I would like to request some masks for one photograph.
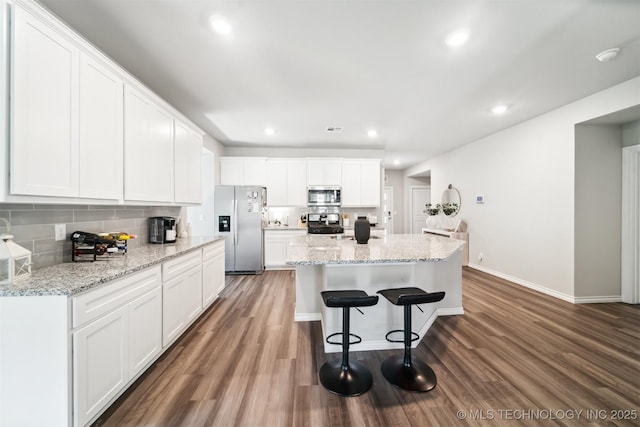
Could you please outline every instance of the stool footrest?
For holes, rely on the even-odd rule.
[[[385,336],[385,338],[388,342],[399,343],[403,343],[405,339],[391,339],[390,340],[389,335],[395,333],[404,333],[404,330],[400,329],[396,330],[389,331]],[[411,342],[415,341],[419,339],[419,335],[411,330]]]
[[[328,335],[326,338],[326,342],[330,344],[339,345],[343,345],[342,341],[330,341],[330,339],[336,336],[342,336],[344,332],[339,332]],[[353,341],[349,341],[349,345],[357,344],[362,342],[362,338],[359,336],[355,334],[350,333],[348,334],[351,338],[352,337],[356,339]]]

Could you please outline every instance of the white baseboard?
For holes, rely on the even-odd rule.
[[[622,302],[621,296],[597,296],[595,297],[574,297],[574,304],[600,303],[609,303]]]
[[[555,290],[545,287],[535,283],[531,282],[493,270],[470,262],[469,267],[486,273],[509,281],[536,291],[574,304],[595,303],[606,303],[621,302],[621,296],[601,296],[577,297],[559,292]]]
[[[294,321],[297,322],[302,322],[317,321],[321,320],[321,313],[297,313],[297,311],[294,315]]]

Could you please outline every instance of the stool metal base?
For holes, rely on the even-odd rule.
[[[346,370],[342,370],[342,360],[337,359],[324,363],[319,371],[319,378],[321,383],[328,391],[341,396],[357,396],[363,394],[372,387],[372,376],[368,368],[360,362],[356,361],[350,361]]]
[[[390,356],[382,363],[381,368],[382,374],[390,383],[399,388],[410,391],[421,392],[426,392],[435,388],[437,381],[434,371],[427,365],[423,362],[412,357],[410,366],[404,366],[404,355]]]

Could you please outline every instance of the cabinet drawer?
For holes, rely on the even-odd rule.
[[[175,278],[193,268],[196,267],[200,268],[202,261],[202,252],[198,250],[163,263],[162,266],[162,279],[164,283]]]
[[[74,329],[118,308],[156,287],[161,286],[161,271],[160,266],[155,266],[114,281],[104,286],[73,298],[72,303],[72,310],[73,316],[72,323]]]
[[[213,258],[217,255],[224,253],[225,248],[224,244],[224,240],[220,240],[203,248],[203,261]]]

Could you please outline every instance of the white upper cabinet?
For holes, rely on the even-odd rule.
[[[2,52],[11,52],[0,57],[0,67],[10,63],[11,70],[1,70],[3,103],[0,109],[2,128],[10,127],[9,140],[0,139],[0,163],[8,163],[9,168],[0,171],[0,200],[12,202],[37,202],[46,201],[67,202],[106,201],[120,203],[128,201],[144,204],[192,204],[201,202],[201,170],[202,134],[176,111],[44,9],[37,2],[17,0],[11,9],[13,16],[8,37],[1,38]],[[174,141],[174,119],[178,130],[177,141]],[[7,19],[2,19],[0,26],[6,30]],[[248,174],[259,172],[250,165]],[[8,9],[0,10],[1,19]],[[9,76],[8,86],[3,79]]]
[[[179,120],[175,120],[175,133],[174,137],[175,149],[175,203],[200,203],[202,196],[202,137]]]
[[[80,54],[80,62],[79,157],[79,197],[120,200],[122,198],[123,190],[123,114],[123,95],[124,85],[122,80],[104,64],[97,61],[84,54]],[[96,170],[96,163],[100,163],[99,174]]]
[[[320,186],[331,185],[338,186],[342,185],[342,176],[341,159],[307,159],[307,186]]]
[[[287,190],[287,164],[285,159],[268,159],[266,163],[267,189],[267,202],[269,206],[287,206],[288,199]]]
[[[306,161],[301,159],[268,159],[266,163],[267,189],[267,201],[269,206],[306,206],[306,192],[307,194],[306,182],[307,174]]]
[[[79,49],[67,39],[19,7],[15,7],[13,27],[13,57],[11,109],[10,166],[11,173],[10,190],[11,194],[73,197],[78,195],[78,91]]]
[[[342,206],[347,207],[372,207],[380,205],[381,182],[381,174],[380,161],[376,159],[355,160],[350,159],[342,161]]]
[[[286,164],[287,174],[287,190],[286,188],[288,206],[307,206],[307,162],[302,159],[288,159]]]
[[[221,185],[236,185],[259,186],[267,186],[267,171],[266,158],[242,157],[220,157],[220,179]]]
[[[124,127],[125,131],[124,154],[125,171],[124,176],[124,198],[128,201],[174,202],[174,145],[173,118],[147,97],[136,89],[127,85],[125,89],[125,112]]]

